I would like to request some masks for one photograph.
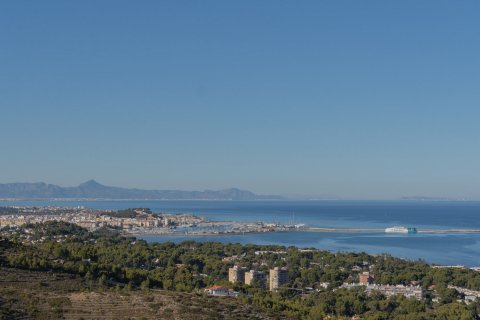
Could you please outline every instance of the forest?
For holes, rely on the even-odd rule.
[[[239,303],[249,305],[274,318],[283,319],[350,319],[355,316],[364,319],[480,319],[480,300],[467,304],[462,301],[462,294],[447,286],[451,285],[480,291],[480,273],[467,269],[445,268],[433,268],[423,261],[409,261],[385,255],[374,256],[364,253],[334,253],[320,250],[270,245],[246,245],[187,241],[177,244],[172,242],[150,243],[131,237],[125,237],[112,230],[103,229],[92,232],[72,224],[60,222],[48,222],[41,224],[26,225],[20,228],[5,228],[1,229],[0,263],[2,268],[68,274],[77,276],[84,280],[84,290],[95,290],[98,286],[124,292],[152,292],[156,290],[203,295],[203,289],[212,285],[220,285],[231,288],[242,294],[237,298]],[[228,269],[236,264],[251,269],[266,271],[276,266],[288,268],[289,282],[274,293],[259,287],[228,283]],[[367,294],[361,286],[349,290],[339,287],[344,283],[358,283],[358,273],[369,270],[377,284],[417,284],[422,286],[426,293],[424,299],[418,300],[401,296],[386,297],[379,293]]]

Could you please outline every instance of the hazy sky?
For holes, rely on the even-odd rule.
[[[234,186],[262,193],[319,195],[330,194],[346,198],[393,198],[410,195],[480,198],[480,1],[474,1],[161,1],[19,1],[0,2],[0,183],[23,181],[43,181],[68,186],[93,178],[105,184],[138,188],[217,189]]]

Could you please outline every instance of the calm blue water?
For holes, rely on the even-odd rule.
[[[434,228],[441,229],[469,228],[480,229],[480,202],[466,202],[374,201],[250,201],[243,202],[231,201],[39,201],[8,202],[2,201],[0,205],[35,205],[84,206],[101,209],[122,209],[130,207],[149,207],[155,212],[191,213],[204,216],[211,220],[258,221],[288,223],[303,223],[313,227],[337,227],[382,228],[395,225],[411,226],[420,229]],[[468,266],[480,266],[480,234],[456,234],[450,233],[436,234],[397,235],[378,233],[312,233],[292,232],[290,233],[279,233],[191,237],[169,236],[142,236],[149,241],[173,241],[177,242],[189,239],[200,241],[214,241],[246,243],[292,245],[302,247],[312,247],[334,251],[365,251],[369,253],[386,253],[403,258],[416,259],[420,258],[432,263],[449,264],[460,264]]]

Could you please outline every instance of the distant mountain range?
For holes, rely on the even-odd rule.
[[[103,185],[94,180],[90,180],[75,187],[63,187],[56,185],[41,182],[35,183],[14,183],[0,184],[0,198],[5,199],[144,199],[167,200],[253,200],[276,199],[282,199],[282,196],[268,195],[258,195],[249,191],[233,188],[215,191],[211,190],[199,191],[157,190],[149,190],[122,188]]]
[[[405,200],[424,201],[457,201],[464,200],[466,199],[456,198],[441,197],[423,196],[405,196],[401,198],[401,200]]]

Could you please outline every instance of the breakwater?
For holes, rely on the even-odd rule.
[[[385,233],[385,229],[375,228],[328,228],[312,227],[302,229],[302,231],[309,232],[331,232],[335,233],[339,232],[344,233]],[[480,233],[480,229],[418,229],[416,233]]]

